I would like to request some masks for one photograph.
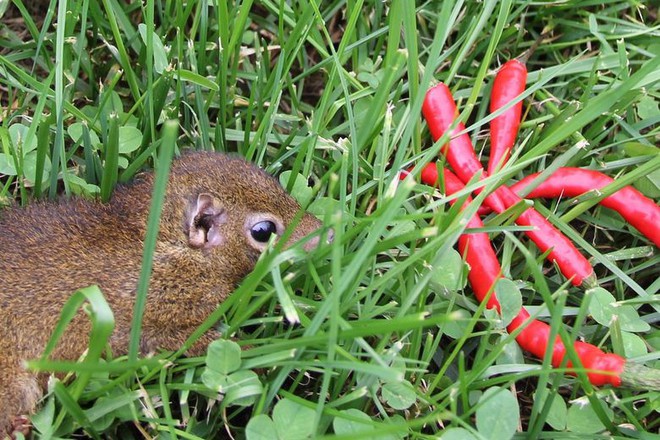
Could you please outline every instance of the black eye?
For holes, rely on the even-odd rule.
[[[260,221],[251,227],[250,231],[252,238],[258,242],[262,243],[266,243],[270,240],[271,235],[276,233],[276,225],[271,221]]]

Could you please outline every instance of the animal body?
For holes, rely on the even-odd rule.
[[[46,379],[24,369],[23,361],[40,357],[59,317],[62,306],[76,289],[92,285],[100,287],[114,313],[115,328],[109,343],[114,355],[126,354],[154,180],[153,173],[144,173],[132,184],[118,188],[108,204],[77,198],[53,202],[35,202],[27,207],[0,211],[0,439],[12,431],[16,421],[33,412],[42,394]],[[144,354],[158,350],[176,350],[252,269],[273,234],[281,235],[301,208],[273,177],[241,159],[210,152],[190,152],[173,161],[164,202],[143,323],[140,348]],[[90,323],[85,313],[78,313],[50,356],[54,359],[75,360],[81,356],[87,345]],[[293,231],[288,245],[316,231],[322,224],[306,212]],[[203,352],[207,344],[220,335],[210,330],[192,350],[193,354]],[[318,235],[303,245],[308,250],[316,246],[319,240]]]

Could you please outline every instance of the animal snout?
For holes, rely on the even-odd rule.
[[[317,248],[321,242],[321,238],[324,237],[326,242],[324,243],[329,244],[333,241],[334,237],[334,229],[328,229],[327,232],[315,236],[308,241],[303,245],[303,249],[308,252],[313,250]]]

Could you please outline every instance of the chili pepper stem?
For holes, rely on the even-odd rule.
[[[660,391],[660,370],[647,367],[641,364],[630,362],[626,362],[624,369],[621,375],[622,385],[629,388],[652,391]]]
[[[594,288],[599,286],[597,278],[595,274],[592,274],[583,279],[581,286],[586,290]]]

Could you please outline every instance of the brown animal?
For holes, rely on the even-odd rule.
[[[44,379],[23,368],[22,361],[39,358],[60,315],[61,307],[76,289],[95,284],[100,287],[113,311],[116,325],[109,344],[115,355],[127,353],[130,328],[153,184],[153,173],[140,176],[132,185],[117,188],[108,205],[78,198],[54,203],[34,203],[26,208],[0,211],[0,438],[33,411],[43,392]],[[195,152],[186,154],[173,162],[162,213],[141,337],[141,352],[148,353],[158,349],[177,350],[186,339],[251,270],[273,234],[281,236],[301,207],[270,175],[243,160],[218,153]],[[80,312],[60,340],[51,358],[73,360],[81,356],[86,346],[90,327],[89,319]],[[320,229],[320,221],[305,213],[288,242],[294,242]],[[202,352],[208,343],[220,336],[212,330],[192,349],[193,354]],[[320,237],[315,236],[304,244],[306,251],[316,246]]]

